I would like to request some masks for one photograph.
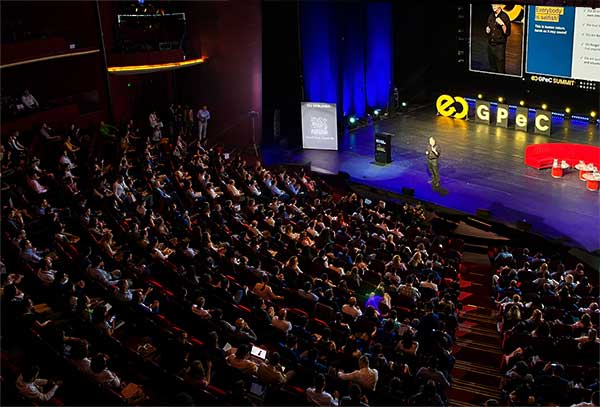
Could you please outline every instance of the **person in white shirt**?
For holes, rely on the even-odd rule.
[[[41,402],[46,402],[53,398],[60,385],[60,382],[56,383],[48,380],[38,378],[39,374],[39,368],[36,366],[30,366],[17,378],[16,383],[17,389],[22,396],[30,400]],[[43,388],[49,386],[49,391]]]
[[[39,104],[35,97],[26,89],[23,94],[21,98],[22,103],[29,109],[34,109],[39,107]]]
[[[111,371],[107,367],[107,356],[101,353],[100,353],[92,358],[90,368],[93,376],[95,380],[99,383],[115,389],[121,388],[121,382],[118,376]]]
[[[332,395],[325,391],[326,384],[326,380],[324,374],[318,374],[315,378],[315,386],[306,390],[306,397],[308,401],[311,405],[315,405],[321,407],[325,407],[338,406],[338,400],[332,396]]]
[[[54,282],[55,278],[56,270],[52,270],[52,262],[51,258],[47,257],[42,261],[42,266],[37,272],[37,276],[44,286],[48,286]]]
[[[227,189],[230,194],[234,197],[238,198],[244,195],[243,193],[242,193],[236,188],[234,180],[230,180],[227,185]]]
[[[223,192],[219,191],[216,187],[214,187],[212,183],[207,183],[206,188],[208,194],[211,198],[212,199],[216,199],[223,194],[221,193]]]
[[[204,297],[198,297],[195,304],[192,305],[192,312],[197,315],[203,319],[207,319],[211,318],[210,311],[205,309],[204,310],[205,301],[206,301]]]
[[[57,135],[53,136],[49,133],[53,130],[46,124],[48,123],[43,123],[42,126],[39,131],[40,134],[46,142],[49,142],[61,140],[61,137]]]
[[[29,186],[34,192],[38,194],[43,194],[45,193],[49,190],[41,184],[38,180],[39,180],[39,176],[35,173],[28,178],[28,182]]]
[[[248,187],[251,193],[255,196],[260,196],[262,192],[261,191],[259,188],[256,180],[254,180]]]
[[[271,321],[272,326],[279,330],[280,330],[285,333],[286,333],[292,330],[292,326],[291,322],[286,319],[287,317],[287,310],[283,308],[281,308],[278,316],[273,316],[272,320]]]
[[[205,143],[207,139],[207,130],[208,120],[211,118],[210,113],[207,109],[207,106],[203,106],[198,112],[196,116],[198,120],[198,126],[199,146]]]
[[[126,197],[126,192],[128,188],[126,184],[122,175],[119,175],[113,184],[112,189],[113,189],[113,193],[116,199],[120,202],[122,202]]]
[[[10,135],[8,140],[8,144],[11,150],[15,153],[23,152],[26,148],[20,143],[18,139],[19,135],[19,132],[15,130]]]
[[[149,118],[149,123],[151,128],[154,129],[158,128],[163,127],[155,111],[154,111],[150,113]]]
[[[359,306],[357,305],[357,301],[356,297],[351,297],[348,302],[348,303],[343,305],[342,308],[342,312],[345,314],[350,316],[355,319],[362,315],[362,312]]]
[[[364,390],[374,391],[378,380],[378,370],[369,368],[369,361],[368,356],[364,355],[359,358],[359,369],[355,371],[350,373],[338,372],[338,376],[341,380],[352,381],[361,386]]]
[[[59,159],[59,163],[64,166],[68,168],[66,169],[73,169],[77,167],[73,164],[73,163],[68,156],[68,155],[67,151],[64,151],[62,156]]]

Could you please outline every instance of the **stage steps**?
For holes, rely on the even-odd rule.
[[[465,248],[463,255],[463,268],[460,274],[461,282],[461,298],[463,306],[459,314],[459,324],[456,334],[456,339],[453,351],[456,360],[452,375],[452,386],[447,395],[448,399],[448,405],[461,407],[482,405],[486,400],[493,398],[499,400],[501,395],[500,387],[502,376],[499,368],[502,355],[501,350],[501,339],[496,329],[496,312],[494,304],[490,301],[490,290],[492,270],[485,250],[474,241]]]

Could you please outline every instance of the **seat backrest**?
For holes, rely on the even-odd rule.
[[[333,308],[327,305],[321,303],[317,303],[315,307],[315,317],[320,319],[328,323],[329,323],[335,319],[335,312]]]

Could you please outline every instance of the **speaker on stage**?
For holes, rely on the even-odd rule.
[[[375,163],[380,164],[388,164],[392,162],[391,155],[391,140],[392,134],[388,133],[379,132],[375,134]]]

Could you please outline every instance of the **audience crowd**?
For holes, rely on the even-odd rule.
[[[164,127],[160,140],[154,139],[153,128],[128,123],[120,129],[101,122],[99,133],[108,148],[99,149],[74,125],[60,134],[43,125],[31,146],[14,131],[2,152],[2,336],[3,380],[11,378],[15,394],[2,396],[47,403],[83,404],[91,398],[103,403],[251,404],[376,405],[443,405],[452,382],[452,349],[457,320],[460,243],[434,234],[421,206],[372,203],[303,169],[265,168],[258,162],[250,164],[240,155],[183,141],[183,132],[168,138]],[[266,350],[266,357],[256,357],[256,349]]]
[[[503,393],[510,405],[569,405],[576,403],[599,406],[600,342],[597,333],[600,316],[598,289],[590,281],[597,283],[597,275],[593,275],[580,263],[568,271],[558,255],[549,256],[539,253],[531,254],[528,248],[515,248],[511,250],[505,246],[491,256],[498,272],[493,277],[493,290],[498,308],[498,330],[503,337]]]

